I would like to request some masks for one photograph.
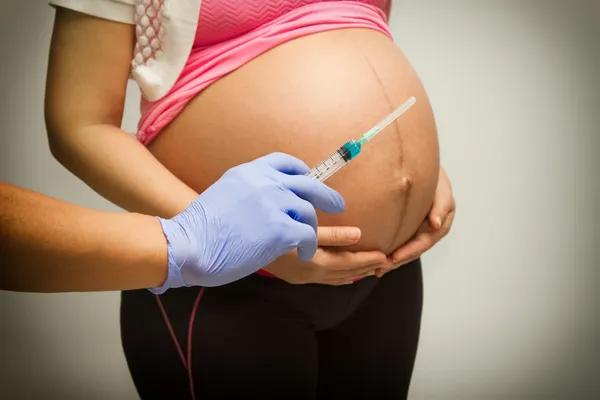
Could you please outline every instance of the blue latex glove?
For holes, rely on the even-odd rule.
[[[324,184],[305,176],[309,169],[302,161],[283,153],[274,153],[231,169],[203,193],[182,213],[171,219],[159,219],[168,242],[169,273],[167,281],[159,288],[149,289],[156,294],[164,293],[167,289],[185,286],[214,286],[223,285],[242,278],[255,272],[289,251],[297,247],[299,257],[308,262],[317,250],[317,221],[316,208],[328,213],[337,213],[344,210],[344,202],[342,197]]]

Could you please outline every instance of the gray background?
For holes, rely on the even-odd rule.
[[[600,181],[597,154],[600,149],[600,2],[586,1],[419,0],[395,2],[391,24],[396,40],[417,69],[431,97],[439,127],[443,164],[451,177],[459,205],[452,234],[424,257],[426,294],[421,341],[410,399],[600,399],[600,313],[597,309],[600,255]],[[0,292],[0,398],[115,399],[137,398],[120,346],[118,322],[119,293],[41,295]],[[0,179],[86,206],[116,210],[54,161],[47,147],[43,117],[44,80],[54,11],[43,1],[14,1],[1,1],[0,24]],[[139,93],[132,83],[123,126],[131,132],[136,126]]]

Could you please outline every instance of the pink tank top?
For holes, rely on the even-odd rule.
[[[368,28],[379,31],[391,38],[387,23],[391,0],[280,0],[276,1],[260,0],[203,0],[201,5],[194,45],[187,62],[175,84],[165,96],[154,102],[149,102],[142,98],[141,111],[142,116],[138,125],[137,139],[146,145],[152,141],[164,127],[170,123],[194,96],[223,76],[233,71],[263,53],[289,40],[323,31],[346,28]]]
[[[284,1],[246,0],[237,1],[233,0],[204,0],[202,3],[196,35],[195,46],[202,47],[212,45],[241,36],[294,10],[310,4],[335,1],[340,0],[290,0]],[[367,4],[380,8],[385,11],[389,0],[357,0],[356,2]]]

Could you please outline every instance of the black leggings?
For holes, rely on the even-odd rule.
[[[346,286],[292,285],[278,279],[254,275],[228,285],[214,288],[186,288],[170,290],[159,298],[144,290],[122,292],[121,317],[122,341],[129,368],[141,399],[243,399],[247,398],[280,399],[329,399],[344,398],[401,399],[407,396],[418,344],[423,296],[421,265],[418,260],[389,273],[382,278],[370,277]]]

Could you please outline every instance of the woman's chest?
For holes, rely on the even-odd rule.
[[[274,20],[279,17],[291,11],[311,4],[329,2],[356,2],[366,4],[385,9],[391,0],[352,0],[348,1],[334,0],[257,0],[202,0],[194,45],[198,47],[207,46],[240,36]]]

